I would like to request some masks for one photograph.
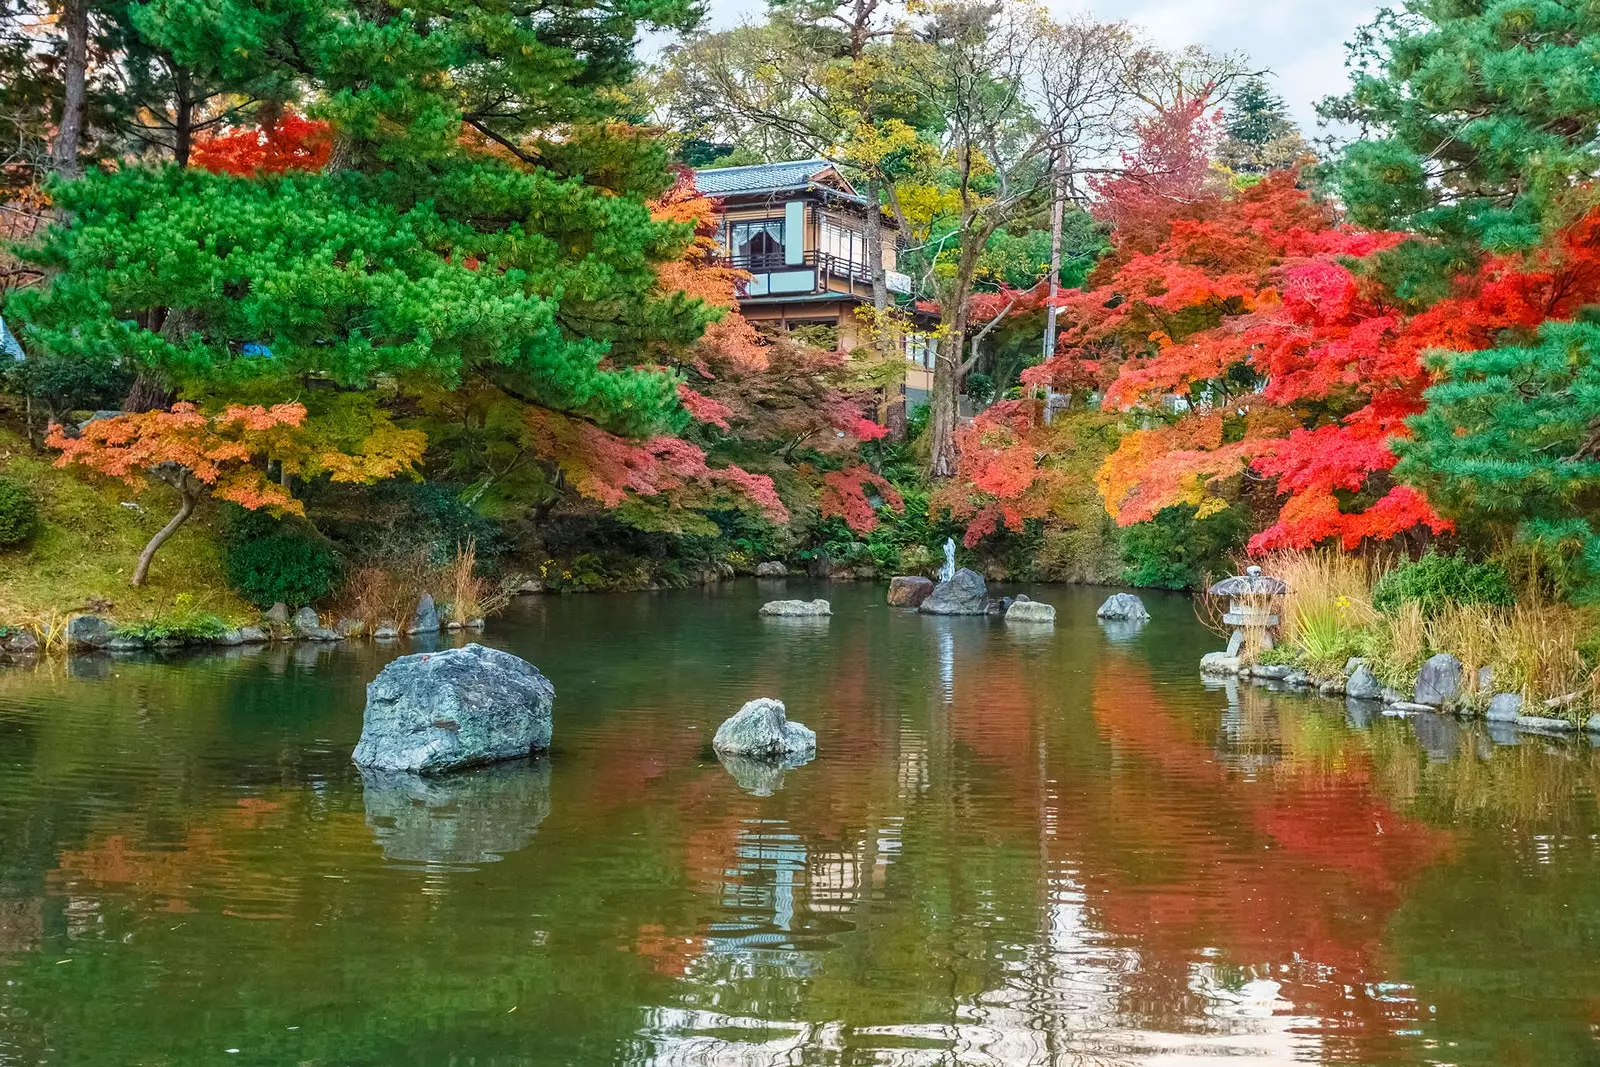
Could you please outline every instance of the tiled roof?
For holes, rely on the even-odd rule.
[[[697,171],[695,177],[696,191],[712,195],[734,195],[793,188],[805,185],[815,175],[831,166],[827,160],[816,158],[805,160],[770,163]]]

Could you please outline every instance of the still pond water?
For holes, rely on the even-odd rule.
[[[826,624],[757,619],[756,605],[782,591],[751,582],[677,593],[523,599],[482,640],[532,659],[557,686],[555,748],[546,759],[429,783],[366,782],[350,764],[367,679],[400,648],[273,648],[248,654],[0,670],[0,1065],[1137,1064],[1288,1063],[1535,1065],[1600,1063],[1600,761],[1589,747],[1501,735],[1435,718],[1371,720],[1330,699],[1203,685],[1195,664],[1215,644],[1182,598],[1148,598],[1155,620],[1127,632],[1094,621],[1100,590],[1029,589],[1061,610],[1054,629],[922,617],[884,608],[882,586],[807,587],[792,581],[787,595],[829,595],[837,613]],[[820,758],[774,782],[730,775],[708,748],[719,720],[757,695],[776,695],[819,734]]]

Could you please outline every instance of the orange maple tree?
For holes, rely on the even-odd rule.
[[[198,139],[191,150],[190,160],[193,165],[215,172],[244,176],[255,174],[277,174],[292,170],[316,171],[322,169],[330,156],[333,139],[330,125],[326,122],[307,119],[290,111],[273,117],[263,125],[247,127]]]
[[[380,417],[354,448],[341,447],[337,433],[309,422],[303,404],[231,405],[216,414],[204,414],[193,403],[176,403],[171,408],[93,420],[71,435],[61,425],[51,425],[46,444],[61,451],[55,467],[79,466],[141,486],[151,479],[168,484],[180,494],[179,509],[170,521],[153,536],[142,551],[130,583],[143,586],[156,551],[190,518],[200,501],[208,495],[253,510],[266,509],[275,513],[304,514],[303,506],[287,488],[291,477],[311,478],[325,476],[336,482],[368,483],[413,469],[422,457],[426,441],[422,432],[399,429]],[[272,480],[268,467],[275,463],[279,480]]]

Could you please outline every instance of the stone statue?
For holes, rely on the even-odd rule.
[[[955,555],[956,547],[953,538],[947,538],[944,548],[945,562],[940,572],[940,581],[947,582],[954,578],[956,571]]]

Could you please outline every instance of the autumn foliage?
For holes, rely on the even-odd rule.
[[[309,171],[319,170],[326,164],[332,149],[332,132],[328,123],[304,118],[293,113],[282,113],[263,126],[243,128],[198,140],[191,151],[191,164],[213,172],[245,176],[256,174],[277,174],[292,170]]]

